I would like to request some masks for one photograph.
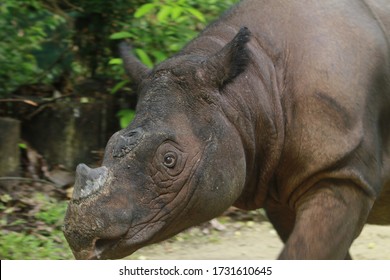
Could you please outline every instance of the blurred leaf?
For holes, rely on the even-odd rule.
[[[134,50],[140,59],[142,63],[151,68],[152,68],[154,64],[153,63],[149,56],[148,55],[144,50],[138,48]]]
[[[167,60],[167,54],[165,52],[157,50],[153,50],[155,51],[151,51],[153,56],[155,57],[158,63],[164,61],[166,58]]]
[[[8,207],[8,208],[4,210],[4,214],[10,214],[20,209],[16,208],[17,207]]]
[[[119,32],[112,34],[109,38],[113,40],[124,39],[129,38],[133,38],[133,36],[130,32],[122,31],[120,32]]]
[[[110,58],[109,65],[119,65],[123,64],[123,60],[120,58],[112,58],[111,60]]]
[[[12,197],[8,194],[4,194],[0,196],[0,201],[5,202],[3,203],[7,203],[11,201],[12,201]]]
[[[183,8],[179,6],[174,6],[176,7],[172,7],[171,12],[171,16],[173,20],[175,20],[181,16],[183,12]]]
[[[119,116],[120,124],[121,128],[124,128],[128,126],[134,118],[135,116],[135,111],[130,109],[121,109],[117,114],[118,118]]]
[[[199,10],[192,8],[187,8],[187,10],[199,20],[202,22],[206,22],[206,20],[204,16]]]
[[[156,6],[157,5],[153,3],[143,4],[140,8],[138,8],[134,14],[135,19],[136,18],[139,18],[151,12]]]
[[[90,101],[88,97],[81,97],[80,99],[80,103],[82,104],[86,104],[91,102]]]
[[[172,8],[169,6],[163,6],[159,12],[158,11],[157,17],[158,21],[162,22],[166,21],[167,17],[170,15]]]
[[[20,219],[18,219],[9,224],[9,226],[15,226],[25,224],[27,223],[27,221]]]
[[[178,43],[174,43],[169,46],[169,50],[173,52],[178,52],[182,47],[182,45]]]
[[[110,91],[111,94],[115,94],[115,93],[126,85],[129,81],[128,80],[124,80],[120,82],[115,85]]]

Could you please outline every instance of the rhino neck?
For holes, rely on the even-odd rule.
[[[285,48],[281,45],[276,43],[264,33],[256,33],[248,44],[251,55],[249,67],[224,88],[221,96],[220,107],[228,120],[237,130],[241,138],[244,147],[247,167],[246,182],[243,192],[234,205],[243,209],[256,209],[262,207],[267,196],[268,190],[273,181],[274,171],[278,165],[284,141],[284,120],[281,102],[282,83],[284,79],[284,71],[288,56],[284,53]],[[179,55],[193,54],[204,56],[214,53],[224,46],[241,27],[231,22],[227,18],[211,26],[182,50]],[[254,26],[249,26],[252,31],[256,30]]]
[[[225,89],[223,95],[225,99],[223,109],[226,116],[235,127],[239,133],[244,146],[247,166],[247,179],[243,192],[234,205],[244,209],[255,209],[263,207],[264,202],[267,196],[268,190],[273,181],[274,175],[274,171],[278,165],[284,141],[284,121],[281,102],[281,95],[279,82],[278,75],[283,75],[274,67],[279,63],[274,61],[264,52],[257,55],[247,70]]]

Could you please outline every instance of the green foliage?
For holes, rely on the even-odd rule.
[[[199,32],[205,28],[207,23],[218,17],[221,13],[238,0],[227,0],[223,1],[217,0],[167,0],[163,1],[157,0],[152,0],[136,7],[132,21],[118,23],[123,28],[119,31],[111,35],[109,39],[118,40],[129,39],[134,47],[134,52],[143,63],[150,68],[171,56],[177,52],[187,43],[196,36]],[[134,115],[130,110],[123,109],[117,114],[120,119],[121,127],[126,127]],[[120,82],[113,87],[112,93],[116,92],[127,84],[126,82]],[[122,64],[121,60],[117,58],[113,58],[110,62],[111,65],[118,66]],[[123,68],[111,68],[118,71],[118,77],[123,77]]]
[[[0,237],[2,241],[0,245],[0,255],[1,259],[22,260],[37,259],[41,260],[46,259],[54,260],[59,259],[73,259],[72,255],[66,244],[66,241],[62,234],[59,230],[55,230],[50,234],[59,238],[56,240],[49,238],[45,238],[42,236],[32,235],[25,233],[0,231]]]
[[[37,193],[31,198],[37,208],[31,212],[37,212],[30,217],[19,218],[14,220],[11,218],[12,214],[17,215],[19,210],[17,206],[9,206],[9,203],[12,202],[12,197],[6,194],[1,196],[0,203],[4,215],[1,221],[0,234],[1,243],[0,244],[0,258],[3,259],[72,259],[72,254],[62,233],[61,228],[67,205],[67,202],[63,201],[59,202],[53,198],[47,196],[41,193]],[[14,231],[11,229],[16,227],[22,230]]]
[[[121,128],[125,128],[126,127],[131,123],[135,116],[135,111],[130,109],[120,109],[122,110],[118,111],[117,115],[118,119],[119,117],[120,123]]]
[[[0,6],[0,68],[0,98],[5,96],[19,85],[30,83],[40,75],[43,70],[39,67],[38,62],[32,52],[42,50],[42,44],[47,41],[47,33],[53,31],[64,22],[63,18],[57,15],[52,14],[44,8],[43,8],[38,0],[23,0],[19,1],[9,0],[3,0]]]
[[[0,6],[0,71],[0,98],[8,97],[18,86],[36,83],[54,84],[63,78],[78,81],[88,77],[108,79],[123,80],[125,75],[120,59],[116,59],[118,40],[129,39],[134,47],[134,52],[146,66],[151,67],[177,52],[210,22],[238,0],[131,0],[114,0],[110,1],[98,0],[73,0],[69,1],[55,0],[48,1],[40,0],[2,0]],[[129,83],[122,82],[112,88],[111,93],[115,93]]]
[[[42,204],[39,212],[37,212],[34,216],[36,219],[41,221],[48,225],[60,225],[62,222],[62,217],[64,217],[67,207],[67,203],[64,202],[58,203],[52,198],[48,198],[42,194],[38,193],[36,197],[37,201],[42,201]]]
[[[169,0],[163,1],[157,0],[153,0],[140,6],[135,10],[134,17],[131,22],[126,23],[122,23],[123,29],[120,31],[111,35],[110,39],[130,39],[135,47],[135,52],[143,63],[149,67],[164,60],[178,51],[200,31],[205,28],[206,23],[214,19],[227,8],[238,0],[231,0],[221,1],[213,0],[209,1],[203,0],[196,1],[188,0]]]
[[[18,143],[18,147],[21,149],[26,150],[27,149],[27,145],[24,143]]]
[[[116,51],[117,43],[112,40],[129,39],[134,43],[137,54],[144,63],[149,66],[162,61],[179,50],[209,22],[238,0],[198,0],[153,0],[149,1],[141,0],[128,1],[122,0],[114,0],[110,1],[98,0],[47,1],[39,0],[2,0],[0,7],[0,62],[2,66],[0,70],[0,99],[20,85],[35,82],[52,82],[56,75],[65,69],[53,69],[58,60],[69,60],[58,65],[79,76],[84,73],[87,68],[92,77],[100,73],[117,77],[124,74],[114,65],[109,65],[109,60]]]
[[[99,0],[79,0],[65,1],[53,0],[54,3],[59,2],[62,4],[53,6],[62,6],[63,11],[69,16],[74,26],[74,34],[72,43],[77,50],[76,55],[79,62],[87,68],[90,76],[94,77],[103,75],[108,76],[115,76],[116,71],[111,71],[112,67],[109,67],[109,60],[112,56],[117,51],[117,47],[109,37],[113,33],[117,32],[123,22],[131,21],[132,15],[134,12],[134,7],[145,1],[138,0],[113,0],[109,1]]]

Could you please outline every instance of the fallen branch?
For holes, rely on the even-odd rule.
[[[11,181],[13,180],[18,181],[31,182],[29,183],[34,182],[48,184],[52,185],[58,188],[61,187],[55,183],[46,180],[40,179],[29,178],[21,177],[0,177],[0,181]]]

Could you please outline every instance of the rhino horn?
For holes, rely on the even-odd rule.
[[[121,57],[123,61],[124,67],[127,74],[136,84],[140,84],[142,80],[147,74],[150,70],[140,61],[132,54],[132,50],[130,46],[125,42],[121,42],[119,45],[119,52]]]
[[[99,190],[106,182],[108,175],[108,169],[104,166],[98,168],[92,169],[87,166],[88,165],[82,164],[78,164],[76,171],[76,177],[72,199],[77,200],[88,197]]]
[[[212,78],[218,87],[222,87],[231,81],[245,70],[247,65],[249,61],[249,51],[246,46],[247,42],[249,42],[251,35],[251,33],[247,27],[242,27],[233,39],[220,50],[205,61],[206,72],[211,75],[206,75]]]

